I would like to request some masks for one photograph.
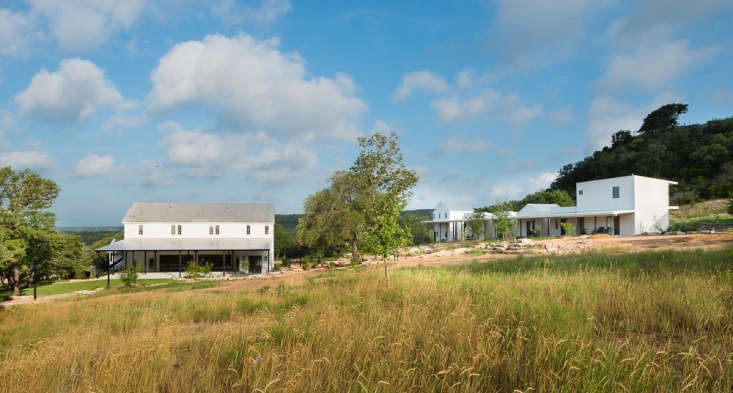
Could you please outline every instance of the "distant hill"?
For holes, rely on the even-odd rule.
[[[712,120],[702,124],[677,125],[678,116],[687,111],[687,104],[669,104],[661,107],[648,115],[644,120],[642,127],[635,132],[624,130],[616,132],[612,137],[611,146],[607,146],[578,162],[566,165],[559,171],[559,176],[551,185],[550,190],[566,190],[574,199],[576,194],[575,185],[578,182],[632,174],[670,179],[679,183],[672,196],[676,203],[685,203],[701,199],[724,198],[733,193],[733,117],[720,120]]]

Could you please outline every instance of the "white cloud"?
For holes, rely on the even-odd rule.
[[[559,108],[548,113],[547,118],[552,124],[556,126],[560,126],[565,125],[570,123],[574,120],[574,116],[572,112],[569,108]]]
[[[29,47],[31,42],[38,38],[31,18],[27,14],[0,8],[0,55],[5,56],[23,56],[29,54]]]
[[[206,104],[223,118],[234,121],[239,127],[303,135],[336,137],[350,139],[359,134],[358,128],[355,123],[368,106],[354,94],[356,85],[346,74],[338,74],[332,78],[322,77],[307,78],[304,60],[295,53],[283,53],[279,51],[277,39],[259,41],[248,35],[230,38],[219,35],[208,35],[201,41],[190,41],[178,44],[159,60],[159,64],[151,75],[153,89],[149,96],[151,110],[160,111],[193,102]]]
[[[432,72],[423,70],[424,71],[419,71],[403,74],[402,78],[402,82],[398,88],[393,92],[393,98],[397,100],[405,100],[416,90],[424,90],[429,92],[442,93],[448,92],[451,87],[442,77]]]
[[[600,2],[585,0],[566,0],[562,1],[544,0],[500,0],[498,3],[495,40],[501,51],[501,60],[506,66],[524,68],[538,68],[567,56],[571,53],[584,30],[589,15]]]
[[[532,178],[527,181],[527,192],[529,193],[537,191],[542,191],[550,187],[551,183],[557,178],[558,174],[557,172],[546,172],[538,175]]]
[[[504,95],[496,91],[489,90],[477,95],[462,98],[456,95],[441,98],[434,100],[431,104],[441,121],[448,122],[462,120],[471,119],[483,114],[499,114],[508,122],[513,125],[521,125],[538,117],[543,113],[540,106],[530,107],[522,103],[520,99],[516,94]]]
[[[522,195],[523,189],[516,185],[492,185],[489,190],[490,197],[497,201],[502,201],[516,198]]]
[[[220,0],[212,5],[212,13],[226,23],[231,24],[239,24],[247,20],[263,23],[269,23],[273,22],[289,12],[293,8],[289,0],[261,0],[259,4],[255,7],[238,5],[236,0]]]
[[[52,167],[54,163],[53,157],[45,151],[38,149],[33,149],[31,150],[21,150],[0,152],[0,167],[10,166],[16,169],[23,169],[27,168],[34,169],[44,169]]]
[[[73,171],[73,176],[82,178],[84,177],[107,176],[121,171],[123,168],[116,165],[116,160],[113,156],[109,155],[100,156],[100,155],[93,153],[85,156],[78,161]]]
[[[124,1],[108,0],[66,0],[62,2],[55,0],[30,0],[32,7],[32,12],[42,16],[50,28],[51,33],[62,49],[75,51],[82,50],[97,46],[108,40],[113,33],[131,27],[138,19],[145,4],[145,0],[128,0]]]
[[[88,60],[73,58],[63,60],[57,72],[49,72],[43,69],[33,77],[29,86],[15,97],[16,102],[19,106],[21,112],[47,120],[69,123],[75,123],[88,117],[100,108],[113,106],[122,100],[122,96],[107,78],[104,71]]]
[[[166,133],[162,143],[167,149],[168,158],[171,163],[188,166],[191,170],[187,173],[200,176],[220,176],[230,172],[241,172],[257,179],[276,182],[300,177],[317,164],[316,153],[303,144],[295,141],[283,144],[261,132],[254,134],[208,133],[201,129],[185,130],[175,123],[169,122],[161,125],[160,129]]]
[[[658,44],[649,47],[641,46],[636,48],[630,53],[618,53],[611,56],[607,70],[600,80],[600,86],[607,91],[612,91],[631,88],[642,88],[653,91],[665,86],[668,82],[692,67],[710,59],[721,49],[717,47],[710,47],[699,49],[691,49],[686,41],[676,41]]]
[[[176,176],[167,168],[159,163],[151,161],[142,161],[138,168],[140,173],[141,185],[148,188],[155,188],[166,187],[174,185]]]
[[[489,142],[482,139],[478,139],[466,140],[458,138],[450,138],[436,149],[436,153],[443,154],[459,154],[483,152],[489,150],[492,146]]]
[[[586,135],[588,139],[589,149],[596,150],[610,144],[611,140],[611,135],[620,130],[626,130],[635,131],[639,129],[645,116],[651,111],[664,104],[683,101],[681,96],[669,93],[663,93],[653,98],[649,104],[641,108],[628,105],[609,96],[599,96],[593,99],[588,114],[588,124],[586,128]]]
[[[456,78],[456,83],[459,89],[464,89],[468,88],[472,86],[475,75],[474,70],[470,69],[464,69],[459,72]]]

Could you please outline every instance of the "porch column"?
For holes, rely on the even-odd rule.
[[[157,250],[154,250],[154,264],[155,270],[156,272],[160,272],[159,263],[158,261]]]
[[[181,276],[181,269],[182,259],[181,250],[178,250],[178,265],[179,279]]]

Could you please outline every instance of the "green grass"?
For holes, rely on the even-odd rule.
[[[107,287],[107,279],[102,280],[70,281],[59,281],[51,283],[47,283],[37,286],[37,295],[38,297],[70,293],[75,291],[88,290],[93,290],[99,288]],[[153,285],[167,284],[175,281],[170,279],[142,279],[137,282],[143,287]],[[109,281],[112,288],[122,287],[123,283],[118,279],[113,279]],[[22,295],[33,295],[33,287],[25,288],[21,291]]]
[[[691,231],[698,230],[703,225],[722,225],[733,226],[733,216],[726,214],[722,214],[718,215],[684,219],[676,219],[671,221],[669,228],[670,231],[674,231],[678,230],[685,231]]]
[[[715,251],[653,252],[620,255],[588,254],[575,256],[523,257],[455,267],[398,269],[392,272],[391,289],[386,289],[381,268],[361,268],[323,273],[294,288],[282,284],[253,291],[215,291],[157,290],[125,294],[121,288],[103,292],[123,294],[0,309],[0,391],[117,392],[519,392],[732,392],[733,384],[733,247]]]

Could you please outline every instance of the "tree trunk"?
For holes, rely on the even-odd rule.
[[[384,270],[386,282],[386,287],[389,291],[390,287],[390,281],[389,277],[388,270],[387,258],[385,257],[383,260],[384,266]]]
[[[14,264],[12,268],[13,278],[13,296],[17,296],[20,295],[20,271],[19,266],[18,264]]]
[[[357,246],[357,237],[353,236],[351,240],[352,257],[352,261],[353,263],[357,263],[359,262],[359,258]]]

